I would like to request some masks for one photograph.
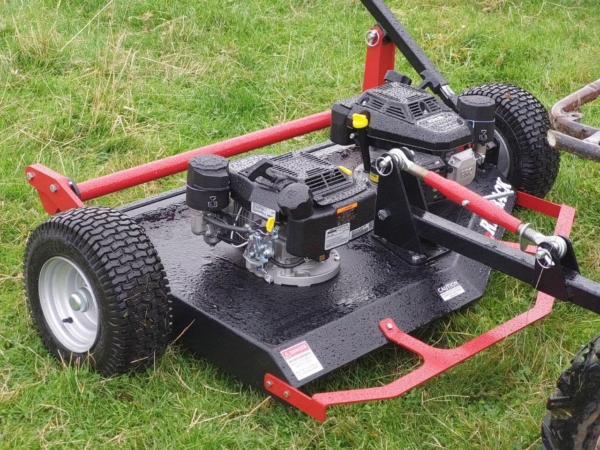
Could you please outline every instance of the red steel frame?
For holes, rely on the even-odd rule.
[[[367,388],[314,394],[310,397],[273,375],[266,373],[264,379],[264,386],[267,391],[306,413],[319,421],[325,421],[327,408],[331,406],[396,398],[502,340],[550,314],[554,303],[554,298],[539,291],[534,307],[454,349],[440,349],[429,345],[405,333],[396,326],[392,319],[385,319],[378,323],[380,330],[389,341],[420,355],[424,363],[418,368],[387,385]],[[517,199],[517,205],[525,207],[557,219],[554,235],[569,236],[574,219],[576,210],[568,205],[559,205],[519,192]],[[535,252],[535,247],[531,246],[528,251]],[[512,246],[514,243],[505,243]]]
[[[228,157],[233,156],[328,127],[330,123],[330,112],[327,111],[282,124],[166,158],[83,182],[76,185],[68,178],[40,164],[33,164],[26,168],[27,181],[35,188],[46,211],[51,214],[82,206],[83,202],[184,171],[190,158],[197,155],[210,153]],[[265,374],[264,385],[267,391],[321,421],[325,420],[327,407],[338,405],[395,398],[546,316],[551,312],[554,300],[550,295],[539,293],[534,306],[529,310],[504,323],[455,349],[438,349],[416,339],[401,331],[390,318],[379,322],[380,330],[388,340],[420,355],[425,362],[419,368],[387,385],[362,389],[314,394],[312,398],[269,373]],[[367,50],[363,86],[364,90],[383,84],[386,71],[394,68],[395,46],[384,39],[382,29],[376,26],[370,30],[377,32],[379,37]],[[557,218],[555,235],[569,236],[576,210],[566,205],[559,205],[519,192],[516,204]],[[527,251],[536,251],[533,246]]]

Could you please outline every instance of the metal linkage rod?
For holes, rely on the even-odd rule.
[[[567,250],[566,242],[562,238],[553,236],[546,236],[533,229],[530,225],[511,215],[499,206],[456,182],[443,177],[434,172],[428,170],[411,161],[402,150],[394,149],[389,151],[388,155],[378,159],[376,163],[379,172],[384,176],[388,172],[393,159],[401,169],[413,175],[441,193],[447,198],[490,222],[497,224],[518,235],[522,243],[526,240],[538,245],[544,242],[550,243],[556,250],[560,259],[564,256]],[[545,260],[545,264],[552,264],[551,257],[547,251],[540,251],[537,257]]]

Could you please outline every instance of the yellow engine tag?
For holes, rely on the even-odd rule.
[[[337,209],[336,213],[339,214],[357,208],[358,204],[357,202],[354,203]]]

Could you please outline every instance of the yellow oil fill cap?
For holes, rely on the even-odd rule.
[[[357,129],[361,129],[365,128],[369,125],[369,121],[366,115],[362,114],[356,114],[356,113],[352,115],[352,124],[353,128]]]

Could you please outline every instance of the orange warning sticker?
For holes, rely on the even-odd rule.
[[[355,203],[345,206],[336,210],[337,214],[340,214],[347,211],[354,209],[358,206],[358,203],[355,202]]]

